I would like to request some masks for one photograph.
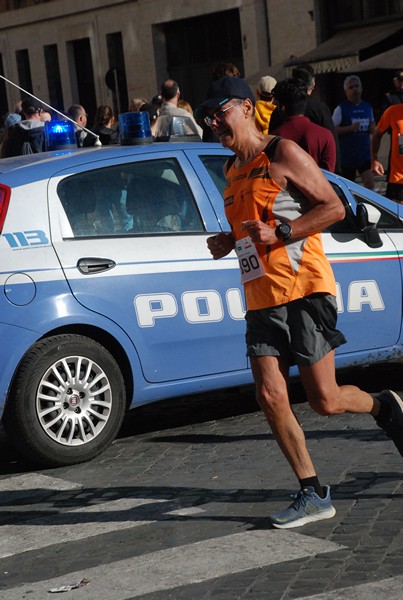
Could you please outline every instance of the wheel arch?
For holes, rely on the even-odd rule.
[[[103,346],[110,352],[117,362],[121,370],[125,385],[126,391],[126,410],[130,407],[134,392],[134,380],[133,373],[127,353],[120,342],[112,335],[106,331],[93,325],[79,324],[70,324],[65,326],[54,328],[36,340],[35,342],[46,339],[55,335],[71,334],[82,335],[91,339],[99,343]],[[19,368],[25,357],[31,351],[32,345],[21,358],[20,362],[14,373],[13,379],[10,384],[5,403],[4,410],[6,409],[11,390],[13,389],[15,378]]]

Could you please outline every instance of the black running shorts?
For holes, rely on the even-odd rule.
[[[247,356],[277,356],[286,359],[290,365],[308,366],[317,362],[329,352],[346,342],[344,335],[336,329],[337,315],[337,305],[335,297],[331,295],[318,293],[278,306],[265,309],[247,311],[245,318],[247,325],[246,335],[247,351]]]

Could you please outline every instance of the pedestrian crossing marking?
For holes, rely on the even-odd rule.
[[[44,491],[54,492],[59,491],[72,491],[84,488],[81,484],[73,483],[57,478],[34,473],[31,473],[5,479],[0,481],[0,498],[3,504],[12,494],[12,498],[34,497],[39,494],[42,495]]]
[[[249,531],[201,541],[186,545],[142,555],[69,574],[46,581],[37,582],[2,591],[2,600],[20,600],[24,597],[34,600],[43,600],[50,588],[58,588],[73,581],[90,580],[89,584],[74,591],[74,597],[78,600],[86,599],[109,600],[124,600],[159,591],[167,591],[175,587],[200,583],[216,578],[319,554],[333,552],[345,547],[325,540],[312,538],[298,533],[270,529]]]
[[[303,598],[305,600],[368,600],[372,599],[381,600],[402,600],[403,576],[392,577],[374,582],[370,582],[327,592]]]
[[[205,510],[200,508],[201,507],[190,507],[186,508],[182,508],[170,511],[164,514],[171,516],[176,516],[183,517],[196,515],[207,512]]]
[[[116,531],[147,525],[155,521],[161,514],[160,503],[168,503],[168,500],[144,498],[126,498],[104,503],[96,504],[86,507],[50,516],[25,521],[21,524],[1,525],[0,550],[0,558],[14,555],[19,553],[42,548],[56,544],[74,541]]]

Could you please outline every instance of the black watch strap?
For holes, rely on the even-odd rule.
[[[275,233],[278,239],[282,241],[286,241],[290,238],[292,233],[292,229],[289,223],[287,223],[283,222],[278,225],[275,230]]]

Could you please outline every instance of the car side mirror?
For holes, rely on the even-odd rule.
[[[377,229],[377,224],[380,220],[381,214],[379,210],[371,204],[363,203],[357,204],[356,218],[359,229],[364,235],[364,239],[367,245],[372,248],[380,248],[383,244]]]

